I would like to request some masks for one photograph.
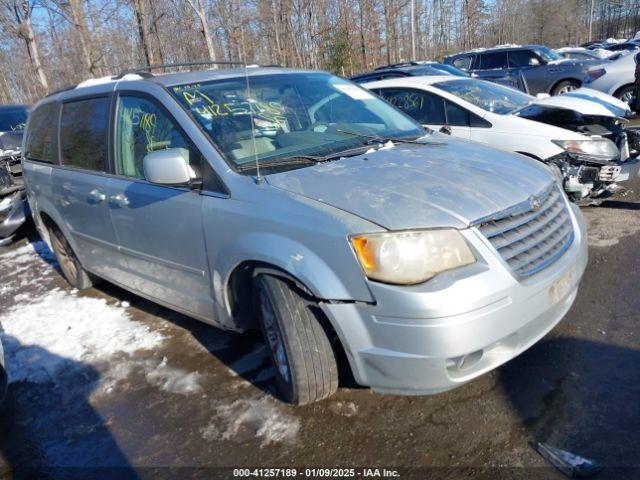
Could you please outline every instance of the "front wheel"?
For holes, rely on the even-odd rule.
[[[580,88],[580,84],[576,81],[572,80],[565,80],[560,82],[553,88],[552,95],[560,95]]]
[[[262,332],[269,348],[276,375],[276,380],[281,396],[286,402],[299,405],[311,403],[332,395],[338,389],[338,374],[336,358],[328,337],[321,323],[321,313],[316,303],[308,299],[291,283],[279,277],[262,274],[255,279],[254,290]]]

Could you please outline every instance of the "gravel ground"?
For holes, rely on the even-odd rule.
[[[287,407],[272,396],[271,370],[264,346],[258,336],[226,333],[156,305],[107,283],[82,293],[70,289],[57,272],[55,260],[42,242],[27,237],[0,252],[0,318],[11,381],[6,401],[0,409],[0,478],[16,476],[87,478],[90,467],[116,467],[120,470],[90,471],[105,476],[176,476],[176,467],[256,466],[261,467],[401,467],[403,478],[518,478],[564,478],[534,451],[531,444],[539,439],[599,461],[606,467],[598,478],[620,478],[621,468],[637,466],[640,455],[640,375],[637,367],[640,362],[640,312],[636,286],[640,280],[640,256],[636,251],[640,229],[640,195],[631,192],[596,207],[582,209],[589,223],[590,261],[577,300],[566,318],[542,341],[506,365],[454,391],[430,397],[383,396],[346,382],[334,397],[312,406]],[[181,476],[221,477],[232,474],[225,470],[182,470]],[[640,180],[631,186],[640,192]]]

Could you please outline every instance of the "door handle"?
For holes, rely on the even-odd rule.
[[[129,201],[127,197],[123,194],[118,194],[110,197],[110,202],[115,205],[119,207],[125,207],[129,205]]]
[[[97,189],[93,189],[88,193],[87,198],[90,202],[95,203],[100,203],[105,201],[106,199],[106,195],[99,190]]]

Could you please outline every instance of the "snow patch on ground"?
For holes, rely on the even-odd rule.
[[[130,319],[124,308],[108,304],[104,299],[81,297],[59,289],[54,289],[44,296],[26,303],[18,303],[0,315],[0,324],[4,330],[2,337],[11,382],[27,380],[40,383],[50,381],[73,363],[85,363],[94,364],[107,361],[117,353],[133,354],[139,350],[149,350],[157,347],[163,342],[163,336],[143,324]]]
[[[55,256],[44,242],[38,241],[0,254],[0,264],[4,282],[0,287],[0,303],[11,306],[0,309],[0,339],[3,343],[10,382],[28,381],[35,383],[59,382],[64,375],[79,375],[85,366],[99,367],[101,373],[99,387],[94,394],[110,394],[131,375],[140,372],[149,384],[163,391],[180,394],[201,392],[201,374],[169,366],[167,359],[148,358],[165,341],[162,334],[131,318],[127,311],[131,304],[125,301],[109,304],[105,299],[79,296],[77,289],[66,289],[55,287],[60,281]]]
[[[243,440],[250,436],[258,437],[261,441],[261,447],[276,443],[284,443],[290,445],[294,443],[300,429],[300,420],[283,411],[283,407],[276,403],[277,401],[270,397],[263,397],[255,399],[239,399],[228,405],[223,405],[216,408],[216,416],[210,424],[201,430],[204,440]]]
[[[178,368],[170,367],[165,356],[161,363],[154,368],[147,370],[145,375],[148,382],[164,391],[172,393],[187,394],[200,392],[202,389],[200,382],[202,375],[197,372],[188,372]]]
[[[334,413],[341,416],[347,417],[351,417],[357,414],[358,408],[357,410],[357,405],[353,402],[334,401],[329,405],[329,409]]]

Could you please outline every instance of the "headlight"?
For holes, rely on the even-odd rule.
[[[379,233],[354,236],[350,239],[358,259],[368,278],[391,284],[415,284],[425,282],[441,272],[474,263],[476,259],[461,233],[454,229],[439,229],[433,230]]]
[[[618,147],[610,140],[605,138],[591,138],[593,139],[575,140],[555,140],[552,142],[569,152],[581,156],[589,157],[594,160],[604,160],[608,161],[617,159],[620,154]]]

